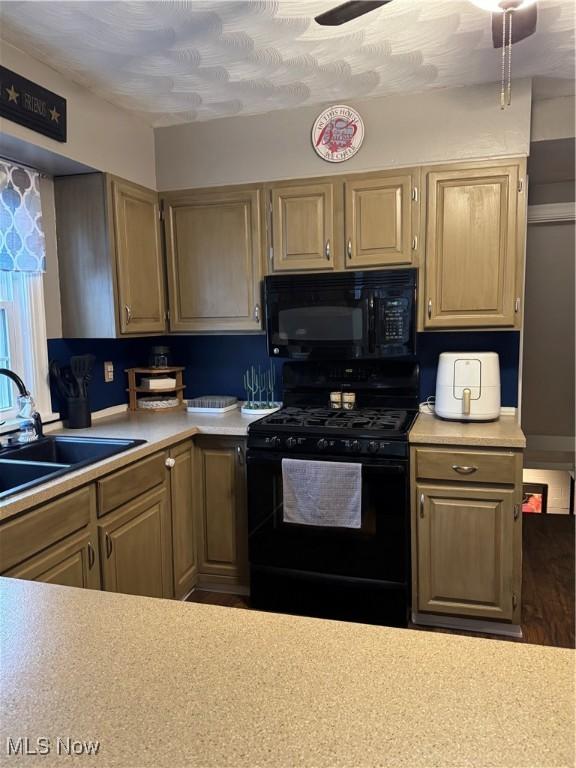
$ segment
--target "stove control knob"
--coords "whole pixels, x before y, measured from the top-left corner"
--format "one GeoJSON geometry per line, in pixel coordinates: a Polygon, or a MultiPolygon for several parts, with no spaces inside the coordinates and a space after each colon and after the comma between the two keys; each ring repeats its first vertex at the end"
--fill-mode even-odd
{"type": "Polygon", "coordinates": [[[359,452],[361,450],[361,446],[358,440],[353,440],[351,444],[351,447],[352,451],[357,452],[359,452]]]}
{"type": "Polygon", "coordinates": [[[375,441],[370,441],[368,444],[368,451],[371,453],[375,453],[377,452],[379,448],[379,444],[375,441]]]}
{"type": "Polygon", "coordinates": [[[328,445],[328,441],[324,438],[322,438],[318,440],[317,444],[317,448],[321,450],[327,449],[328,445]]]}
{"type": "Polygon", "coordinates": [[[281,442],[280,438],[276,436],[273,436],[266,439],[266,443],[271,447],[275,448],[280,446],[281,442]]]}
{"type": "Polygon", "coordinates": [[[296,446],[297,445],[297,441],[295,438],[291,437],[289,437],[286,441],[286,445],[288,448],[292,448],[296,446]]]}

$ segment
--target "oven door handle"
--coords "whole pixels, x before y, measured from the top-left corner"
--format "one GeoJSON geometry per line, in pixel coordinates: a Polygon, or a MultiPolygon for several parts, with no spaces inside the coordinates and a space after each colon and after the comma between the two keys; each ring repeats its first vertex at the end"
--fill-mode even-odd
{"type": "Polygon", "coordinates": [[[351,457],[346,456],[332,457],[321,454],[315,455],[282,454],[252,453],[249,449],[246,453],[246,462],[248,466],[259,464],[279,464],[284,458],[297,459],[307,461],[323,461],[346,462],[360,463],[363,468],[372,469],[376,469],[385,474],[393,474],[406,473],[408,468],[406,464],[386,464],[384,459],[383,462],[370,461],[364,461],[360,458],[351,457]]]}

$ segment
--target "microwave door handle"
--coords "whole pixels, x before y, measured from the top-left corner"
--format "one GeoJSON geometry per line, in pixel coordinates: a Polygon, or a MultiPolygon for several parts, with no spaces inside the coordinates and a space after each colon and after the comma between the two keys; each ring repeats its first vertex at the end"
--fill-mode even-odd
{"type": "Polygon", "coordinates": [[[375,354],[375,337],[376,315],[374,292],[370,292],[368,300],[368,336],[369,354],[375,354]]]}

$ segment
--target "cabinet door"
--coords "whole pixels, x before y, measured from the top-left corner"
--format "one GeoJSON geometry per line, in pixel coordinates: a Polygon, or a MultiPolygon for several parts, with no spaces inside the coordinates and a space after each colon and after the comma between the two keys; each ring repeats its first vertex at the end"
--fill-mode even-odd
{"type": "Polygon", "coordinates": [[[90,531],[84,530],[50,547],[40,554],[21,564],[3,575],[11,577],[67,586],[100,589],[100,578],[95,539],[90,531]]]}
{"type": "Polygon", "coordinates": [[[166,328],[165,283],[160,235],[159,208],[157,193],[124,181],[112,178],[111,185],[114,215],[114,228],[117,275],[118,307],[121,334],[164,332],[166,328]]]}
{"type": "Polygon", "coordinates": [[[98,523],[103,582],[103,588],[108,591],[157,597],[171,597],[173,593],[171,567],[171,548],[167,490],[163,488],[146,495],[135,501],[100,519],[98,523]]]}
{"type": "Polygon", "coordinates": [[[519,612],[519,582],[517,548],[521,546],[521,517],[514,505],[514,490],[468,486],[454,487],[442,487],[417,484],[417,525],[418,611],[511,621],[519,612]]]}
{"type": "Polygon", "coordinates": [[[334,185],[330,183],[310,183],[297,186],[285,186],[275,185],[271,187],[272,203],[272,224],[273,270],[277,271],[334,270],[334,249],[335,245],[334,230],[334,185]]]}
{"type": "Polygon", "coordinates": [[[200,533],[199,558],[199,572],[202,581],[232,586],[247,583],[247,540],[245,454],[244,441],[216,438],[202,438],[198,443],[195,479],[200,533]]]}
{"type": "Polygon", "coordinates": [[[260,191],[252,188],[229,191],[210,191],[169,195],[166,199],[166,240],[170,305],[170,328],[174,331],[245,330],[260,330],[262,317],[260,291],[263,251],[260,202],[260,191]]]}
{"type": "Polygon", "coordinates": [[[415,183],[411,172],[400,175],[386,175],[360,180],[346,180],[345,187],[346,253],[345,262],[346,269],[395,265],[409,265],[413,263],[417,241],[416,236],[417,216],[413,215],[412,192],[415,183]]]}
{"type": "Polygon", "coordinates": [[[174,592],[177,599],[185,597],[195,585],[197,572],[196,541],[194,518],[194,505],[192,476],[193,468],[193,451],[192,442],[188,441],[170,450],[170,458],[174,463],[170,469],[170,482],[173,550],[174,592]]]}
{"type": "Polygon", "coordinates": [[[517,217],[519,165],[481,167],[483,168],[427,169],[427,217],[425,291],[420,294],[424,304],[424,324],[425,328],[513,327],[519,304],[516,300],[516,273],[518,257],[517,217]]]}

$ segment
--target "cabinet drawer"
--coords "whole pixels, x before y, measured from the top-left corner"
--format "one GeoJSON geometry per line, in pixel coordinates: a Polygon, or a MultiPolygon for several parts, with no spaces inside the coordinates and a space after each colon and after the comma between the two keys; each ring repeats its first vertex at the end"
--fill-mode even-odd
{"type": "Polygon", "coordinates": [[[434,449],[418,449],[415,451],[416,461],[416,478],[502,484],[515,484],[521,459],[520,455],[511,452],[467,451],[461,451],[434,449]]]}
{"type": "Polygon", "coordinates": [[[97,481],[98,497],[98,517],[102,516],[157,486],[165,482],[166,476],[165,460],[167,455],[160,453],[130,465],[124,469],[97,481]]]}
{"type": "Polygon", "coordinates": [[[0,527],[0,573],[25,560],[72,533],[88,525],[95,502],[94,486],[87,486],[77,491],[70,493],[6,523],[0,527]]]}

